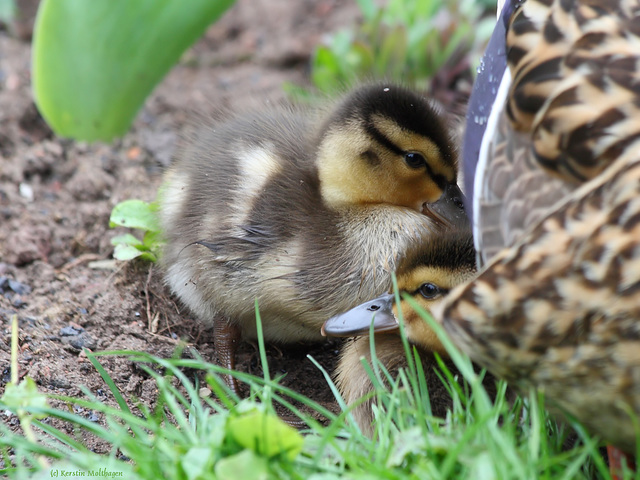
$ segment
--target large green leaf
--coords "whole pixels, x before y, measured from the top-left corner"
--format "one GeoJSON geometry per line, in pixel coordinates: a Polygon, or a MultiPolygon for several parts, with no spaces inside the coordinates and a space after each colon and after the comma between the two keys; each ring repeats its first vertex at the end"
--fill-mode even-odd
{"type": "Polygon", "coordinates": [[[281,454],[292,460],[299,454],[302,449],[304,440],[298,431],[275,415],[258,409],[255,409],[239,416],[229,418],[227,422],[227,430],[237,443],[247,449],[251,449],[257,453],[268,458],[281,454]]]}
{"type": "Polygon", "coordinates": [[[214,21],[232,4],[232,0],[43,0],[40,5],[34,31],[33,48],[33,84],[35,99],[42,115],[58,135],[85,140],[108,140],[125,133],[146,97],[189,45],[202,35],[208,25],[214,21]]]}

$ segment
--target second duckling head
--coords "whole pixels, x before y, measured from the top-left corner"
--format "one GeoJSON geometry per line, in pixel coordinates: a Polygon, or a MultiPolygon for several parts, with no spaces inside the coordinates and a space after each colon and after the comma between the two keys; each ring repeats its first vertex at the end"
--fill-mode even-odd
{"type": "MultiPolygon", "coordinates": [[[[476,273],[475,252],[471,235],[468,231],[454,231],[435,236],[431,239],[418,251],[406,258],[396,273],[399,291],[409,294],[426,312],[437,308],[450,289],[471,278],[476,273]]],[[[373,323],[373,333],[380,334],[398,332],[400,317],[393,293],[385,293],[342,314],[337,315],[326,321],[322,328],[322,335],[348,337],[368,334],[373,323]]],[[[407,338],[413,344],[426,351],[435,352],[447,356],[446,352],[437,336],[419,314],[403,299],[400,306],[407,338]]]]}
{"type": "Polygon", "coordinates": [[[444,120],[427,99],[408,89],[396,85],[377,84],[357,88],[338,105],[323,126],[318,143],[317,164],[323,198],[328,205],[336,208],[357,204],[387,203],[422,211],[423,205],[445,200],[452,211],[441,212],[445,217],[457,216],[462,208],[462,195],[456,183],[457,169],[457,157],[444,120]]]}
{"type": "MultiPolygon", "coordinates": [[[[333,317],[325,322],[321,333],[331,336],[351,336],[364,335],[344,344],[335,374],[335,381],[345,402],[352,405],[375,390],[372,380],[362,364],[363,358],[369,365],[373,363],[367,335],[373,325],[376,359],[391,375],[396,376],[400,369],[409,367],[402,339],[399,335],[399,313],[393,294],[385,294],[344,313],[333,317]]],[[[400,290],[408,294],[427,311],[431,311],[439,305],[449,289],[471,277],[475,271],[475,253],[470,232],[444,233],[435,236],[406,258],[397,271],[397,282],[400,290]]],[[[455,370],[455,366],[447,360],[447,355],[438,337],[418,313],[413,310],[403,297],[401,304],[406,336],[409,342],[415,346],[419,355],[432,413],[443,418],[452,407],[452,400],[448,388],[432,370],[438,363],[432,352],[437,352],[444,358],[448,368],[455,370]]],[[[374,436],[374,415],[372,405],[377,402],[373,397],[363,403],[358,403],[352,410],[353,418],[363,433],[370,437],[374,436]]],[[[490,379],[485,377],[487,391],[496,392],[490,379]]]]}

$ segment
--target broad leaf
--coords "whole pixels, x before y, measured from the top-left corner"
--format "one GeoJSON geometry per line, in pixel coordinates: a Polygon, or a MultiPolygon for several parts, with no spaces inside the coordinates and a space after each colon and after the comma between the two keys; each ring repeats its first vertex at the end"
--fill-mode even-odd
{"type": "Polygon", "coordinates": [[[109,140],[126,132],[145,99],[186,49],[232,4],[233,0],[92,0],[43,0],[40,5],[34,31],[33,48],[33,85],[35,99],[41,114],[58,135],[84,140],[109,140]]]}
{"type": "Polygon", "coordinates": [[[160,227],[156,212],[157,210],[157,204],[153,203],[148,203],[138,199],[130,199],[119,203],[113,209],[110,218],[110,227],[121,226],[151,231],[159,231],[160,227]]]}
{"type": "Polygon", "coordinates": [[[292,460],[302,451],[303,439],[297,430],[283,422],[280,418],[272,414],[255,409],[238,417],[233,417],[228,420],[227,427],[228,431],[238,444],[268,458],[281,454],[292,460]]]}

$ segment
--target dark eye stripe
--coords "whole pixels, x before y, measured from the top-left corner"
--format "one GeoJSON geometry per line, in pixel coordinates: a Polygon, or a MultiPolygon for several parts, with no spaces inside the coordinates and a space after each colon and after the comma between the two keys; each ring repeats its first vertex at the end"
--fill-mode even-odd
{"type": "Polygon", "coordinates": [[[447,184],[451,183],[444,175],[440,174],[436,174],[428,163],[425,164],[428,176],[433,179],[434,183],[443,191],[447,185],[447,184]]]}
{"type": "Polygon", "coordinates": [[[365,128],[368,134],[376,141],[382,145],[389,150],[398,155],[403,155],[404,151],[401,149],[379,130],[370,122],[365,123],[365,128]]]}
{"type": "MultiPolygon", "coordinates": [[[[372,138],[389,150],[398,155],[403,155],[406,153],[401,149],[379,130],[374,126],[372,122],[367,122],[365,125],[365,129],[372,138]]],[[[426,163],[426,172],[429,177],[433,179],[434,183],[443,191],[447,184],[451,183],[444,175],[435,173],[427,161],[426,163]]]]}

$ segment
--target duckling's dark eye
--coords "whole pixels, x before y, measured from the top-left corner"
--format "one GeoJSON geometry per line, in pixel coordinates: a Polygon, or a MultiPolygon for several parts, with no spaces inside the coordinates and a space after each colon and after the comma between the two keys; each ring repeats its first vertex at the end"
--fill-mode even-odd
{"type": "Polygon", "coordinates": [[[409,152],[404,155],[405,161],[409,167],[416,169],[426,165],[426,161],[423,155],[419,153],[413,152],[409,152]]]}
{"type": "Polygon", "coordinates": [[[419,291],[423,296],[424,298],[429,299],[433,299],[445,292],[441,289],[435,285],[431,283],[425,283],[420,286],[419,291]]]}

